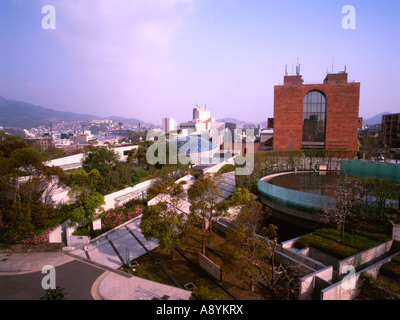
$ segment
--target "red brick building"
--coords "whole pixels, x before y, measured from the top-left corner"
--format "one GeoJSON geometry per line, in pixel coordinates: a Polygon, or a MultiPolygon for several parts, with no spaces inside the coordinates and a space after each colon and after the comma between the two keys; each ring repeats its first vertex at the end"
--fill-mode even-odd
{"type": "Polygon", "coordinates": [[[275,86],[274,95],[274,118],[272,123],[274,128],[273,149],[278,150],[320,149],[333,150],[358,150],[358,141],[357,134],[362,125],[362,120],[359,116],[360,83],[348,82],[348,75],[345,71],[335,74],[328,74],[322,84],[303,84],[303,79],[301,75],[284,77],[284,84],[275,86]]]}

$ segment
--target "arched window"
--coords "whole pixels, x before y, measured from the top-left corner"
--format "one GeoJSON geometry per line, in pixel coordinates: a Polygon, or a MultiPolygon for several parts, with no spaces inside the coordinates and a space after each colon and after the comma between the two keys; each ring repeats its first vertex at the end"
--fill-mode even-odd
{"type": "Polygon", "coordinates": [[[326,108],[327,104],[325,95],[318,91],[309,91],[305,96],[303,102],[303,138],[302,136],[303,145],[316,146],[316,147],[324,145],[325,139],[326,117],[326,108]]]}

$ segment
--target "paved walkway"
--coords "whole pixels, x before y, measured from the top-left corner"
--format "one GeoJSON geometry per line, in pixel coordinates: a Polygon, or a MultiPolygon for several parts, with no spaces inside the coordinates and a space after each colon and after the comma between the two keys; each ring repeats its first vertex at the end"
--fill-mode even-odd
{"type": "Polygon", "coordinates": [[[64,298],[74,300],[85,300],[89,299],[102,300],[149,300],[156,299],[181,300],[188,300],[192,292],[147,280],[127,274],[82,258],[75,258],[66,253],[35,253],[13,254],[0,254],[0,300],[37,300],[45,293],[41,286],[41,281],[47,275],[40,273],[43,267],[49,265],[54,266],[56,270],[56,285],[62,287],[68,293],[64,298]]]}
{"type": "Polygon", "coordinates": [[[41,287],[41,281],[46,274],[41,274],[42,267],[49,265],[56,267],[56,277],[68,291],[72,291],[72,295],[67,295],[65,299],[77,297],[87,297],[88,294],[82,296],[81,292],[90,292],[92,299],[115,300],[150,300],[154,299],[183,300],[189,299],[192,291],[185,290],[140,278],[118,270],[127,260],[132,261],[146,253],[146,249],[150,251],[158,245],[156,241],[146,241],[139,228],[140,218],[137,218],[98,238],[87,246],[60,253],[36,253],[14,254],[0,254],[0,298],[5,299],[9,297],[15,299],[39,299],[38,293],[45,293],[41,287]],[[83,288],[81,284],[84,278],[87,287],[90,283],[90,288],[83,288]],[[86,273],[87,277],[82,278],[80,269],[86,273]],[[93,274],[98,275],[96,279],[93,279],[93,274]],[[89,276],[92,281],[87,280],[89,276]],[[66,281],[67,277],[71,281],[66,281]],[[26,285],[17,285],[22,283],[26,285]],[[21,288],[25,289],[24,293],[21,288]],[[87,271],[88,267],[91,271],[87,271]]]}
{"type": "MultiPolygon", "coordinates": [[[[92,241],[88,246],[61,253],[0,254],[0,297],[8,296],[18,300],[20,296],[25,299],[36,299],[39,292],[43,292],[41,281],[46,274],[41,274],[42,268],[47,265],[56,266],[57,276],[71,293],[71,299],[90,296],[94,299],[113,300],[150,300],[154,299],[183,300],[188,300],[192,292],[140,278],[117,270],[128,261],[132,261],[158,246],[157,241],[147,241],[142,234],[139,227],[141,221],[139,217],[92,241]],[[29,285],[21,286],[26,290],[23,294],[16,289],[16,283],[33,282],[29,285]],[[91,292],[82,296],[81,291],[91,292]],[[83,282],[86,288],[82,288],[83,282]]],[[[225,181],[219,186],[223,193],[221,199],[229,196],[235,190],[235,179],[234,172],[223,175],[225,181]]]]}
{"type": "Polygon", "coordinates": [[[81,247],[69,252],[74,255],[108,267],[116,269],[126,264],[126,260],[131,261],[141,256],[146,253],[146,249],[141,244],[141,243],[150,251],[158,246],[157,241],[147,241],[142,234],[140,230],[140,218],[137,218],[132,221],[122,225],[110,232],[92,240],[88,246],[81,247]]]}

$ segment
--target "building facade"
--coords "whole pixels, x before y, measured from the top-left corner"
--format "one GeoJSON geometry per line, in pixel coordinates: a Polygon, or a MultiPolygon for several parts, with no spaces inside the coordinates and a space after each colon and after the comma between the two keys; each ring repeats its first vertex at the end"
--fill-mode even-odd
{"type": "Polygon", "coordinates": [[[280,150],[322,149],[329,150],[358,150],[358,131],[362,126],[362,120],[359,116],[360,83],[348,82],[348,75],[345,71],[335,74],[328,74],[322,84],[304,84],[302,76],[298,74],[293,76],[285,76],[283,85],[274,86],[274,118],[269,121],[269,125],[273,125],[274,132],[273,141],[273,150],[280,150]]]}
{"type": "Polygon", "coordinates": [[[382,118],[382,122],[381,126],[383,142],[385,148],[394,148],[394,147],[398,148],[400,147],[399,143],[400,137],[400,113],[396,113],[398,114],[391,114],[383,115],[382,118]]]}
{"type": "Polygon", "coordinates": [[[211,130],[211,125],[215,122],[215,118],[211,118],[211,116],[210,111],[209,111],[205,108],[199,108],[197,107],[193,109],[193,119],[190,121],[181,123],[180,125],[180,129],[193,130],[191,131],[200,132],[206,132],[211,130]]]}
{"type": "Polygon", "coordinates": [[[164,133],[168,134],[168,133],[177,129],[176,127],[175,120],[174,118],[163,118],[162,121],[162,128],[164,133]]]}

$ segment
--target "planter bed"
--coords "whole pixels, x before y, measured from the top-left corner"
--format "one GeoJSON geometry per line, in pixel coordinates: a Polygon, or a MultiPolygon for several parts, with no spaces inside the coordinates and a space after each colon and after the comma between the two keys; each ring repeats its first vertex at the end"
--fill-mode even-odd
{"type": "Polygon", "coordinates": [[[312,247],[338,259],[343,259],[358,253],[369,248],[371,248],[385,242],[389,239],[388,235],[378,234],[370,234],[368,237],[364,235],[356,235],[346,232],[342,239],[341,234],[339,231],[332,229],[320,229],[311,234],[306,235],[298,239],[295,244],[295,248],[301,249],[308,247],[312,247]]]}

